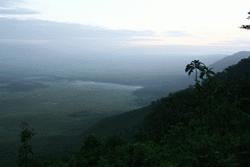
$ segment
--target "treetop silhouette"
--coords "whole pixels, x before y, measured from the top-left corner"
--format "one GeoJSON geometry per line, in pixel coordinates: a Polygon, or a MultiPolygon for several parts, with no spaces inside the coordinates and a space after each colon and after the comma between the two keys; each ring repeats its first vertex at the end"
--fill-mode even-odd
{"type": "MultiPolygon", "coordinates": [[[[250,25],[242,25],[241,28],[245,29],[250,30],[250,25]]],[[[248,16],[249,15],[247,19],[250,19],[250,12],[248,12],[248,16]]]]}

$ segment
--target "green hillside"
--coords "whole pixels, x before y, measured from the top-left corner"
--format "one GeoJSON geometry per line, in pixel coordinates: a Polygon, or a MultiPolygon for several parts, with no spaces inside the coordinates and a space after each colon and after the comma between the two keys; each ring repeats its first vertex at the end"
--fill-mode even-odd
{"type": "MultiPolygon", "coordinates": [[[[250,58],[243,60],[236,65],[228,68],[223,72],[217,74],[214,78],[204,81],[201,87],[197,88],[192,87],[182,91],[173,94],[154,103],[149,107],[152,111],[147,115],[140,131],[135,137],[135,141],[120,145],[116,147],[115,151],[108,154],[100,153],[99,160],[105,159],[109,165],[118,165],[122,161],[125,166],[214,166],[250,166],[250,79],[250,58]]],[[[113,121],[113,126],[116,127],[116,125],[113,121]]],[[[82,155],[87,154],[85,151],[82,155]]]]}
{"type": "MultiPolygon", "coordinates": [[[[154,105],[151,105],[147,107],[128,112],[113,116],[107,118],[102,120],[85,132],[84,134],[94,134],[98,136],[122,135],[127,136],[125,135],[130,136],[136,133],[137,129],[141,127],[142,121],[146,115],[153,111],[158,110],[158,105],[163,105],[168,98],[164,98],[160,100],[153,102],[154,105]]],[[[245,58],[250,57],[250,52],[244,51],[242,51],[226,57],[218,61],[212,65],[213,69],[217,71],[221,71],[227,67],[231,65],[237,64],[241,59],[245,58]]],[[[193,91],[189,89],[173,94],[175,95],[173,96],[177,96],[177,94],[181,94],[180,95],[184,101],[188,100],[190,98],[185,96],[185,94],[189,91],[193,91]]],[[[179,80],[175,79],[173,85],[180,85],[184,83],[191,83],[190,80],[180,79],[179,80]]],[[[164,92],[164,87],[160,87],[161,92],[164,92]]],[[[181,99],[177,99],[177,105],[181,104],[179,102],[181,99]]],[[[222,73],[218,74],[215,78],[219,76],[220,75],[225,75],[222,73]]],[[[187,110],[185,107],[193,107],[189,105],[190,106],[182,106],[187,110]]],[[[209,91],[211,90],[206,90],[209,91]]]]}
{"type": "Polygon", "coordinates": [[[97,136],[103,137],[107,136],[106,137],[114,135],[118,135],[126,137],[132,136],[137,133],[141,126],[144,120],[144,117],[151,112],[152,112],[152,106],[147,106],[149,107],[146,107],[128,112],[121,114],[113,116],[107,118],[102,120],[85,132],[84,135],[89,134],[94,134],[97,136]]]}

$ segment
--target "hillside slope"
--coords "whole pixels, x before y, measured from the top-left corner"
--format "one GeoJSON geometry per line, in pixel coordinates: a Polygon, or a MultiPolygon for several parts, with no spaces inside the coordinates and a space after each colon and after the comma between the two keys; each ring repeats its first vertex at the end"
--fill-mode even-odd
{"type": "Polygon", "coordinates": [[[228,56],[218,61],[211,65],[211,66],[216,72],[220,72],[224,70],[226,68],[232,65],[236,64],[242,59],[250,57],[250,51],[243,51],[236,53],[230,56],[228,56]]]}
{"type": "Polygon", "coordinates": [[[152,111],[152,107],[148,105],[148,107],[143,108],[136,110],[135,110],[121,114],[109,117],[102,120],[85,132],[84,131],[84,135],[89,134],[94,134],[102,137],[115,135],[124,136],[128,137],[134,135],[138,130],[142,124],[144,120],[144,117],[152,111]]]}
{"type": "MultiPolygon", "coordinates": [[[[243,60],[211,78],[203,80],[200,84],[172,94],[153,103],[149,106],[141,109],[111,118],[107,118],[103,124],[99,123],[98,132],[104,131],[98,137],[91,135],[85,137],[78,151],[68,159],[58,160],[46,160],[36,161],[44,167],[56,167],[54,166],[77,167],[85,166],[92,167],[192,167],[246,167],[250,166],[250,69],[250,58],[243,60]],[[107,126],[110,130],[108,136],[105,132],[107,126]],[[114,130],[121,131],[122,129],[123,133],[118,133],[114,130]],[[127,132],[125,128],[130,128],[127,132]],[[114,132],[114,136],[110,136],[114,132]]],[[[39,166],[34,164],[34,161],[29,161],[30,166],[39,166]]]]}
{"type": "MultiPolygon", "coordinates": [[[[130,134],[130,135],[135,133],[142,121],[145,116],[149,113],[153,111],[152,105],[149,106],[144,108],[113,116],[106,118],[102,120],[92,127],[87,131],[83,134],[94,134],[98,136],[120,135],[121,134],[125,135],[126,134],[130,134]]],[[[221,71],[225,69],[225,68],[237,63],[242,59],[245,58],[250,57],[250,52],[239,52],[232,55],[224,58],[211,65],[216,71],[221,71]]],[[[175,91],[183,89],[193,82],[193,81],[186,77],[182,79],[176,79],[175,77],[177,83],[175,83],[175,85],[179,85],[177,89],[176,87],[171,88],[173,93],[173,91],[175,91]],[[182,83],[186,81],[186,84],[182,83]]],[[[168,92],[164,94],[167,95],[170,91],[165,87],[163,86],[156,89],[149,89],[149,91],[158,91],[165,92],[162,90],[168,90],[168,92]]],[[[142,92],[142,95],[145,95],[144,90],[140,90],[135,92],[137,93],[135,94],[142,92]]],[[[174,85],[174,82],[171,84],[174,85]]]]}
{"type": "MultiPolygon", "coordinates": [[[[154,102],[149,108],[141,109],[139,113],[151,109],[143,121],[138,122],[140,128],[132,138],[111,137],[103,140],[94,136],[89,136],[84,140],[79,153],[75,157],[72,163],[81,166],[101,167],[106,166],[129,167],[184,167],[246,167],[250,166],[250,72],[250,58],[242,60],[236,65],[230,67],[222,72],[217,74],[212,78],[203,81],[200,86],[192,87],[172,94],[167,97],[154,102]]],[[[115,122],[108,122],[114,128],[120,129],[119,121],[115,122]]],[[[136,118],[136,114],[128,113],[136,118]]],[[[132,117],[126,117],[131,121],[132,117]]],[[[127,122],[122,121],[122,125],[127,122]]],[[[121,121],[121,117],[118,117],[121,121]]]]}

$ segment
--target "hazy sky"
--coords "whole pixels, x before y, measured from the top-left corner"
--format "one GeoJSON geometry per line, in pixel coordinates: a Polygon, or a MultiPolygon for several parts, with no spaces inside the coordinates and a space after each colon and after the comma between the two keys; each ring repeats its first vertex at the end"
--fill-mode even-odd
{"type": "Polygon", "coordinates": [[[0,15],[3,17],[12,17],[22,19],[26,18],[31,18],[54,21],[76,23],[87,25],[96,26],[116,30],[152,31],[153,35],[149,36],[133,36],[130,44],[136,46],[161,46],[170,45],[213,46],[219,46],[238,49],[245,49],[250,48],[250,31],[239,29],[240,25],[248,22],[247,17],[247,13],[250,9],[250,0],[0,0],[0,15]]]}

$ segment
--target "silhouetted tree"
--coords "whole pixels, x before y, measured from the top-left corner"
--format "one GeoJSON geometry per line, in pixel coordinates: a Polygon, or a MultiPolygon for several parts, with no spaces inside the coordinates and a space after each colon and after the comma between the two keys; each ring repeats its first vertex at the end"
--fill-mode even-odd
{"type": "Polygon", "coordinates": [[[100,160],[102,148],[102,144],[98,139],[98,138],[93,135],[90,135],[85,138],[81,147],[80,154],[81,159],[79,164],[77,165],[79,166],[83,166],[94,167],[98,165],[98,161],[100,160]]]}
{"type": "Polygon", "coordinates": [[[34,137],[34,132],[32,128],[31,129],[27,123],[22,123],[21,126],[22,130],[20,134],[20,136],[21,146],[19,147],[18,156],[18,167],[32,167],[34,163],[32,147],[31,142],[33,135],[34,137]]]}
{"type": "Polygon", "coordinates": [[[200,76],[200,80],[201,78],[203,81],[204,77],[207,78],[211,78],[214,74],[215,76],[215,72],[211,70],[213,69],[211,68],[206,67],[208,66],[203,66],[201,70],[200,76]]]}
{"type": "MultiPolygon", "coordinates": [[[[250,25],[242,25],[241,28],[245,29],[250,30],[250,25]]],[[[249,15],[247,19],[250,19],[250,17],[249,15]]],[[[250,15],[250,12],[247,13],[250,15]]]]}
{"type": "Polygon", "coordinates": [[[195,81],[197,85],[199,83],[198,76],[198,70],[201,71],[204,67],[205,66],[204,63],[203,63],[198,60],[195,60],[191,61],[191,63],[186,65],[185,72],[189,73],[187,74],[190,75],[195,71],[195,81]]]}

